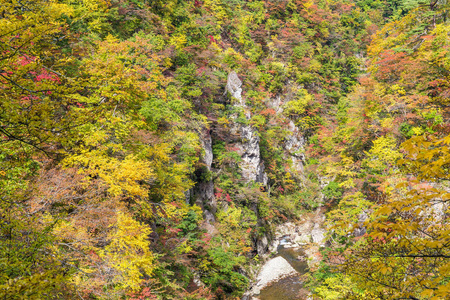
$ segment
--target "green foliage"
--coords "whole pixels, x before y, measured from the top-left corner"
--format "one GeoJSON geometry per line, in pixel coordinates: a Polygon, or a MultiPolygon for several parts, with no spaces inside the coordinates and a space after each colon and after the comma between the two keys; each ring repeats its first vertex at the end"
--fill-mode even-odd
{"type": "Polygon", "coordinates": [[[411,138],[414,134],[414,132],[411,125],[406,123],[401,123],[399,127],[400,132],[407,138],[411,138]]]}
{"type": "Polygon", "coordinates": [[[249,122],[253,127],[258,128],[263,128],[266,122],[266,120],[264,116],[258,115],[256,115],[252,117],[249,122]]]}
{"type": "Polygon", "coordinates": [[[352,281],[351,277],[340,274],[335,275],[337,276],[331,276],[323,280],[323,285],[315,289],[315,293],[320,299],[327,300],[337,300],[345,298],[350,299],[362,299],[371,296],[365,293],[358,293],[356,286],[352,281]]]}
{"type": "Polygon", "coordinates": [[[300,90],[298,94],[297,99],[289,102],[286,106],[286,107],[285,111],[288,116],[295,116],[297,117],[302,115],[305,114],[307,106],[311,104],[313,102],[313,98],[312,96],[308,94],[306,90],[300,90]]]}
{"type": "Polygon", "coordinates": [[[236,151],[232,150],[227,150],[224,142],[218,142],[213,145],[213,154],[215,158],[219,165],[226,165],[230,166],[232,170],[236,169],[238,165],[238,164],[241,160],[241,157],[236,151]]]}
{"type": "Polygon", "coordinates": [[[198,229],[199,223],[201,220],[201,216],[199,216],[197,212],[193,210],[189,210],[185,217],[183,219],[179,224],[177,227],[182,230],[179,234],[185,236],[189,234],[195,230],[198,229]]]}
{"type": "Polygon", "coordinates": [[[339,199],[342,195],[342,190],[337,181],[331,181],[330,183],[323,188],[322,192],[325,198],[330,200],[334,200],[339,199]]]}
{"type": "Polygon", "coordinates": [[[180,115],[184,112],[185,108],[189,108],[189,103],[186,102],[180,99],[175,99],[167,101],[157,98],[153,98],[143,103],[140,112],[142,116],[146,117],[148,122],[153,130],[157,130],[159,127],[172,122],[176,122],[180,120],[180,115]]]}
{"type": "Polygon", "coordinates": [[[256,222],[256,217],[253,212],[245,208],[241,208],[231,205],[227,210],[219,211],[217,217],[220,224],[218,228],[220,235],[213,239],[210,247],[207,251],[208,255],[208,261],[204,263],[203,267],[204,275],[203,279],[207,283],[212,285],[213,289],[221,289],[230,294],[238,295],[246,290],[249,282],[248,278],[240,274],[241,266],[249,261],[245,254],[250,250],[249,229],[255,226],[256,222]]]}
{"type": "Polygon", "coordinates": [[[197,66],[192,63],[181,67],[177,69],[176,74],[176,78],[180,83],[182,87],[182,96],[189,97],[198,97],[202,95],[202,91],[199,87],[201,84],[200,77],[199,79],[196,75],[197,66]]]}
{"type": "Polygon", "coordinates": [[[238,259],[230,252],[225,251],[222,247],[216,247],[216,248],[209,250],[208,253],[211,257],[213,265],[214,264],[216,271],[210,272],[206,278],[204,279],[207,284],[211,284],[214,288],[218,288],[220,285],[227,292],[233,294],[239,294],[245,291],[247,287],[248,283],[248,279],[244,276],[234,271],[235,267],[244,262],[243,257],[238,259]]]}

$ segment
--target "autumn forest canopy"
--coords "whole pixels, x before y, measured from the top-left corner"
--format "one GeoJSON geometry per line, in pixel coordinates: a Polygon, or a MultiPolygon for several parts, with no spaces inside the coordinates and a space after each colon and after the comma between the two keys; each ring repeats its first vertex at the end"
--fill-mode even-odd
{"type": "Polygon", "coordinates": [[[301,223],[305,216],[319,211],[325,213],[326,244],[315,254],[321,261],[311,267],[304,281],[312,299],[398,299],[429,300],[450,299],[450,21],[448,0],[0,0],[0,299],[239,299],[253,284],[256,272],[265,258],[276,227],[287,222],[301,223]]]}

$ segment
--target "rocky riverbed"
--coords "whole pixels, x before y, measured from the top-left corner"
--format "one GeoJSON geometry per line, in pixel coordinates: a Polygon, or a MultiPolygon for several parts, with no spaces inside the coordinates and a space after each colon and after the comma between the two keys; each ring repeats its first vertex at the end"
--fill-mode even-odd
{"type": "Polygon", "coordinates": [[[297,223],[289,222],[278,226],[275,232],[275,237],[271,245],[269,245],[269,253],[263,258],[266,259],[254,281],[252,288],[247,292],[243,298],[245,300],[287,300],[308,299],[309,294],[307,290],[303,288],[303,278],[310,268],[314,268],[321,260],[319,249],[325,246],[325,240],[324,236],[325,232],[323,225],[325,218],[323,209],[319,208],[318,210],[304,215],[302,221],[297,223]]]}

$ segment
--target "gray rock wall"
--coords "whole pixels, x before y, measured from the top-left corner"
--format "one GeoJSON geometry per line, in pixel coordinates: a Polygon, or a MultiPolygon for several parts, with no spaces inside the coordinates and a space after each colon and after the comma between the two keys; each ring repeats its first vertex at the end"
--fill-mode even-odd
{"type": "MultiPolygon", "coordinates": [[[[213,225],[215,221],[214,215],[217,210],[217,202],[215,198],[214,191],[214,184],[212,180],[205,182],[198,182],[192,191],[193,196],[196,200],[196,204],[200,206],[203,210],[207,228],[208,232],[214,231],[213,225]]],[[[201,139],[202,147],[204,151],[201,160],[205,165],[208,172],[211,172],[211,168],[213,159],[212,144],[212,140],[208,130],[204,130],[204,133],[201,139]]]]}
{"type": "MultiPolygon", "coordinates": [[[[284,142],[284,148],[286,155],[286,159],[291,159],[293,169],[297,171],[298,174],[303,174],[304,170],[303,166],[305,162],[304,147],[306,143],[302,133],[292,120],[289,120],[288,129],[290,133],[286,138],[284,142]]],[[[267,106],[273,109],[277,115],[282,114],[284,110],[284,106],[288,101],[292,100],[293,94],[292,90],[295,90],[301,87],[293,85],[290,90],[283,98],[279,96],[266,102],[267,106]]]]}
{"type": "MultiPolygon", "coordinates": [[[[231,129],[232,133],[240,136],[240,140],[236,145],[237,151],[241,156],[242,161],[240,165],[242,177],[248,182],[252,181],[262,183],[263,185],[267,185],[267,176],[264,171],[264,164],[261,158],[260,151],[260,139],[256,130],[251,125],[234,122],[234,123],[231,129]]],[[[245,99],[242,98],[242,82],[233,70],[228,76],[226,91],[230,94],[233,99],[233,104],[238,110],[243,110],[247,121],[251,119],[251,113],[245,102],[245,99]]],[[[236,114],[232,117],[236,120],[239,116],[236,114]]]]}

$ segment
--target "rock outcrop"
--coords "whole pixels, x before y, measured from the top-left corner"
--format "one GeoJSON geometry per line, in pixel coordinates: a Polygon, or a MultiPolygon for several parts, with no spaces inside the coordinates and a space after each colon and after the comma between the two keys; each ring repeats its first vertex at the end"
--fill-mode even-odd
{"type": "MultiPolygon", "coordinates": [[[[298,174],[303,174],[305,161],[304,148],[306,142],[303,135],[299,129],[292,120],[289,120],[287,127],[290,133],[284,140],[284,149],[286,154],[285,158],[292,161],[292,169],[297,171],[298,174]]],[[[293,96],[293,91],[301,87],[293,85],[289,93],[283,97],[283,99],[279,96],[266,102],[267,106],[273,109],[277,115],[282,114],[284,110],[284,104],[291,100],[293,96]]]]}
{"type": "MultiPolygon", "coordinates": [[[[192,190],[192,194],[196,201],[196,204],[202,208],[206,222],[206,228],[210,234],[215,230],[213,225],[215,221],[214,215],[217,210],[217,202],[215,198],[214,191],[214,184],[211,178],[210,180],[203,182],[198,182],[192,190]]],[[[205,168],[204,172],[211,172],[211,168],[213,159],[212,144],[211,136],[206,129],[201,141],[204,152],[201,161],[205,164],[205,168]]]]}
{"type": "Polygon", "coordinates": [[[326,230],[323,226],[325,219],[322,209],[318,208],[315,212],[308,215],[305,215],[303,221],[299,223],[288,222],[280,225],[276,228],[273,242],[269,245],[268,250],[273,253],[276,252],[279,246],[283,246],[285,248],[304,248],[307,259],[308,265],[312,268],[316,266],[320,261],[319,249],[325,246],[326,242],[325,235],[326,230]]]}
{"type": "Polygon", "coordinates": [[[290,135],[286,137],[285,141],[285,145],[284,147],[287,153],[289,154],[292,161],[292,167],[300,174],[304,174],[304,168],[303,168],[305,161],[304,147],[306,142],[303,136],[300,131],[295,125],[293,121],[289,121],[288,128],[291,133],[290,135]]]}
{"type": "Polygon", "coordinates": [[[303,221],[297,224],[290,222],[285,223],[280,225],[276,228],[274,242],[269,246],[269,251],[275,252],[280,244],[282,240],[285,247],[301,247],[306,245],[313,244],[320,247],[324,247],[326,241],[324,236],[326,231],[323,227],[323,225],[325,218],[320,208],[316,212],[305,215],[303,221]]]}
{"type": "Polygon", "coordinates": [[[264,164],[261,158],[259,145],[260,139],[256,130],[247,122],[251,119],[251,114],[249,109],[245,103],[245,99],[242,98],[242,82],[234,71],[229,73],[226,88],[226,92],[228,92],[232,98],[233,105],[237,108],[238,113],[236,113],[232,116],[235,121],[231,129],[232,133],[240,137],[239,143],[236,143],[237,152],[241,157],[242,160],[240,166],[243,179],[248,182],[252,181],[261,183],[266,186],[268,178],[264,171],[264,164]],[[237,122],[238,119],[241,113],[245,116],[245,122],[237,122]]]}
{"type": "Polygon", "coordinates": [[[227,81],[226,89],[225,90],[225,95],[228,91],[232,97],[238,100],[241,105],[243,105],[242,101],[242,82],[235,71],[231,71],[228,76],[227,81]]]}

